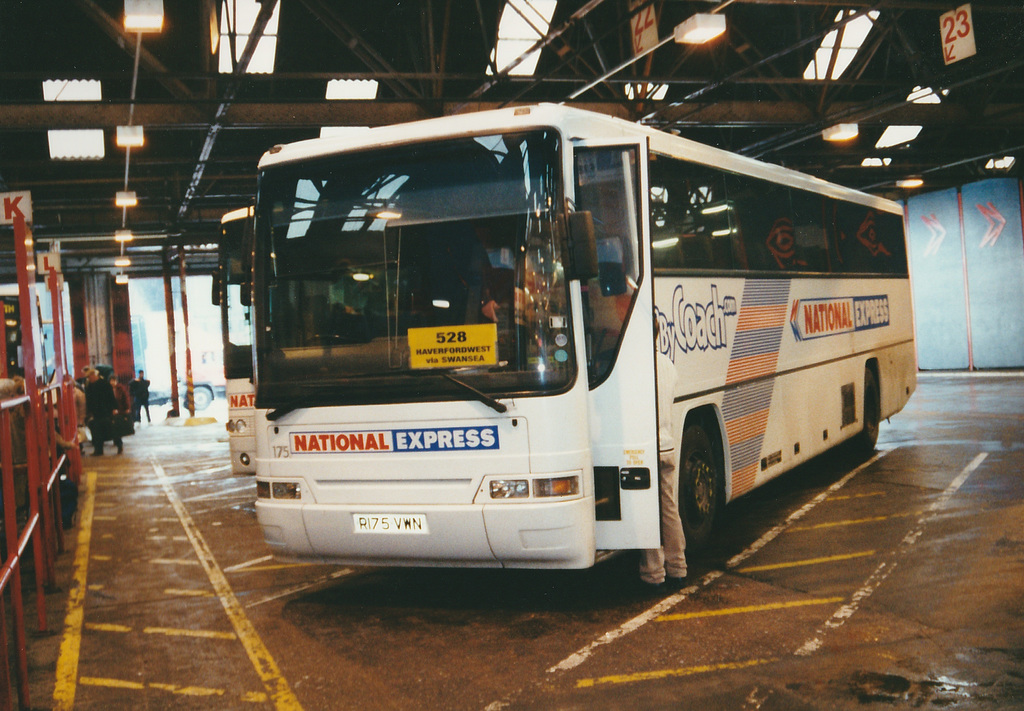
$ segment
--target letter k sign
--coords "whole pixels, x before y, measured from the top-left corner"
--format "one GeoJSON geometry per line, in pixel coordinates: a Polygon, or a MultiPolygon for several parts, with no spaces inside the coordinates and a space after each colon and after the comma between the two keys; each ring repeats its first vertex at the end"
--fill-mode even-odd
{"type": "Polygon", "coordinates": [[[16,218],[23,217],[26,223],[32,223],[32,215],[31,194],[27,191],[20,192],[0,193],[0,207],[2,207],[2,211],[0,211],[0,224],[13,224],[16,218]]]}

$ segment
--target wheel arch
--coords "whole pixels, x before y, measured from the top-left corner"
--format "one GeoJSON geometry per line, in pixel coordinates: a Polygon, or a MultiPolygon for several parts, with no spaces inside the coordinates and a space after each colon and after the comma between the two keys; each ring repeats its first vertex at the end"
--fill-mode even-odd
{"type": "Polygon", "coordinates": [[[724,422],[720,409],[713,404],[704,404],[696,407],[686,412],[680,438],[689,426],[699,425],[707,435],[711,443],[719,470],[723,474],[725,494],[724,503],[728,503],[731,499],[731,473],[726,455],[726,447],[724,422]]]}

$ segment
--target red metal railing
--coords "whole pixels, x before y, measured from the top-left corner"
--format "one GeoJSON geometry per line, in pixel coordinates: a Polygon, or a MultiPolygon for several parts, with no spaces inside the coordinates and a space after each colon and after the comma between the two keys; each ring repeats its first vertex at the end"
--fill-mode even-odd
{"type": "MultiPolygon", "coordinates": [[[[25,370],[25,393],[0,401],[0,497],[4,545],[0,549],[0,711],[12,709],[7,609],[5,601],[9,596],[13,631],[18,704],[21,709],[30,709],[23,582],[22,575],[26,551],[32,543],[38,631],[46,632],[45,586],[55,584],[56,556],[64,547],[59,483],[62,470],[77,484],[81,475],[81,461],[78,449],[74,383],[67,373],[62,340],[62,307],[60,281],[52,271],[47,280],[54,312],[56,371],[51,385],[44,387],[35,373],[35,334],[29,326],[36,299],[29,297],[30,273],[34,277],[30,232],[19,213],[14,222],[16,259],[19,277],[19,305],[22,327],[22,352],[25,370]],[[25,504],[19,508],[18,492],[24,477],[25,504]],[[24,454],[24,461],[15,462],[15,444],[24,454]]],[[[0,345],[0,377],[6,377],[5,336],[0,345]]]]}

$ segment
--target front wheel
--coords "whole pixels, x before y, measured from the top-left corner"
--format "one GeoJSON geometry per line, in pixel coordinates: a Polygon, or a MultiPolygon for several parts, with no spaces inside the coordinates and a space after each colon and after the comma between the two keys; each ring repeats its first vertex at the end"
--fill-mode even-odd
{"type": "Polygon", "coordinates": [[[724,503],[724,480],[710,439],[700,425],[692,425],[685,430],[680,447],[679,466],[679,507],[688,551],[702,550],[709,542],[714,524],[724,503]]]}

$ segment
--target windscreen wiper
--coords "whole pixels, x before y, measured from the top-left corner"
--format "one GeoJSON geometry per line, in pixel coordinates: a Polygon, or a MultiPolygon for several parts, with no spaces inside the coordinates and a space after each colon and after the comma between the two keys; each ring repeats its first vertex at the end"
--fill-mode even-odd
{"type": "Polygon", "coordinates": [[[305,405],[308,405],[309,401],[308,398],[301,400],[297,399],[275,408],[268,411],[265,418],[269,421],[274,421],[305,405]]]}
{"type": "Polygon", "coordinates": [[[468,384],[456,378],[449,373],[445,372],[440,375],[474,395],[476,399],[499,413],[504,413],[508,410],[507,406],[489,395],[480,391],[468,384]]]}

